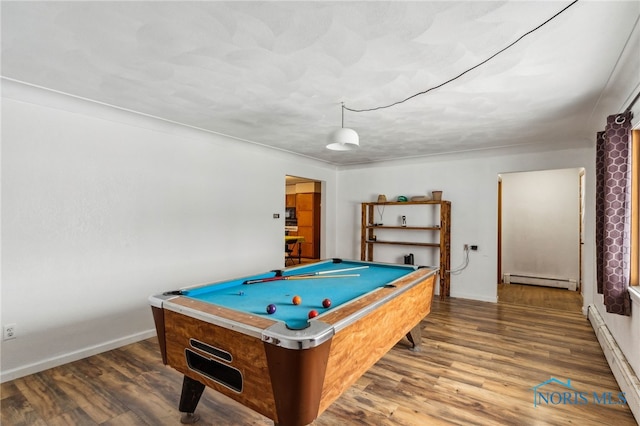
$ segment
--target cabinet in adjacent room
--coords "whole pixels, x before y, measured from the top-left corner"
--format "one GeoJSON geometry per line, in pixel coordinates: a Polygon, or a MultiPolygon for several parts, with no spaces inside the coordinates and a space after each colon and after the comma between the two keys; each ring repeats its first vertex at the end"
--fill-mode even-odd
{"type": "Polygon", "coordinates": [[[309,193],[297,193],[295,206],[296,208],[297,226],[298,228],[297,235],[304,237],[304,242],[301,243],[302,257],[316,259],[320,257],[320,232],[321,194],[316,192],[309,193]]]}

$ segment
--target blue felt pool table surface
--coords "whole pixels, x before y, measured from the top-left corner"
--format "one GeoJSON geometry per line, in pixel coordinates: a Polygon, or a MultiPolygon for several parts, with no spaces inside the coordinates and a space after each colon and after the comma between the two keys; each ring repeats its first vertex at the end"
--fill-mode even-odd
{"type": "Polygon", "coordinates": [[[252,284],[243,284],[248,280],[268,278],[276,276],[273,271],[248,277],[211,284],[196,288],[183,290],[183,295],[200,301],[214,304],[228,308],[281,321],[293,329],[304,328],[308,322],[308,312],[315,309],[320,316],[327,311],[349,302],[386,285],[414,271],[416,267],[411,265],[371,264],[367,262],[347,261],[335,262],[329,260],[283,270],[282,276],[315,273],[322,273],[310,279],[281,280],[252,284]],[[267,314],[267,307],[270,303],[277,307],[274,314],[267,314]],[[297,294],[302,300],[298,306],[291,301],[297,294]],[[324,308],[322,303],[325,298],[331,301],[330,308],[324,308]],[[340,278],[331,278],[332,275],[359,275],[340,278]],[[360,268],[346,271],[326,272],[351,268],[360,268]]]}

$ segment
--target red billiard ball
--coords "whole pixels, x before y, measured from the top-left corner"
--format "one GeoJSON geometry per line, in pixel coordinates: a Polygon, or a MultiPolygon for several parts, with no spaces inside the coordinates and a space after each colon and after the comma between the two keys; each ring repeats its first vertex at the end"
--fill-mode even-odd
{"type": "Polygon", "coordinates": [[[292,298],[292,303],[295,305],[300,305],[302,301],[301,297],[297,295],[292,298]]]}
{"type": "Polygon", "coordinates": [[[276,305],[272,304],[269,304],[266,308],[266,312],[269,314],[274,314],[276,311],[276,305]]]}
{"type": "Polygon", "coordinates": [[[322,301],[322,304],[324,308],[329,308],[331,305],[331,300],[327,298],[322,301]]]}
{"type": "Polygon", "coordinates": [[[309,319],[316,318],[314,317],[318,316],[318,312],[315,310],[311,310],[310,312],[309,310],[308,317],[309,319]]]}

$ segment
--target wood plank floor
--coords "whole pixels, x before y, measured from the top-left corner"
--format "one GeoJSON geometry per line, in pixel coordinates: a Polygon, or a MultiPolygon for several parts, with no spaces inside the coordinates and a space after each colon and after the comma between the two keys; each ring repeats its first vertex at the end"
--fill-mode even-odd
{"type": "MultiPolygon", "coordinates": [[[[503,303],[496,304],[452,298],[446,301],[435,300],[432,313],[422,321],[422,351],[417,353],[408,350],[408,341],[401,341],[312,424],[319,426],[354,425],[579,425],[584,426],[609,424],[618,426],[637,425],[627,405],[596,404],[591,399],[592,392],[611,392],[615,399],[619,390],[588,322],[582,315],[574,312],[503,303]],[[565,382],[570,379],[575,392],[584,392],[590,399],[580,404],[540,404],[535,408],[533,388],[552,377],[565,382]]],[[[155,339],[149,339],[1,385],[1,425],[179,425],[178,401],[181,385],[181,375],[162,364],[155,339]]],[[[199,425],[273,425],[271,421],[212,391],[207,388],[197,410],[201,417],[199,425]]],[[[567,389],[556,384],[548,384],[543,390],[560,394],[567,389]]]]}
{"type": "MultiPolygon", "coordinates": [[[[583,301],[582,296],[579,291],[570,291],[566,289],[532,285],[513,284],[497,283],[498,298],[501,303],[505,303],[565,310],[571,312],[581,312],[583,301]]],[[[301,258],[301,264],[317,263],[320,259],[301,258]]]]}
{"type": "Polygon", "coordinates": [[[506,303],[554,309],[558,309],[570,312],[581,312],[583,301],[580,292],[576,291],[570,291],[566,289],[528,285],[514,284],[506,284],[502,283],[498,285],[498,300],[502,303],[506,303]]]}

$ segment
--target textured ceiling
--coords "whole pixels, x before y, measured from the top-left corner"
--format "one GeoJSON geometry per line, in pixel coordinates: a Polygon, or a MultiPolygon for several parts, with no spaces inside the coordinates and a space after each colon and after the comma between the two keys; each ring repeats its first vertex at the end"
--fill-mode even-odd
{"type": "Polygon", "coordinates": [[[361,146],[357,151],[337,152],[326,150],[327,135],[341,125],[341,102],[354,109],[367,109],[393,103],[447,81],[496,53],[567,6],[571,1],[363,2],[2,2],[2,76],[51,89],[333,163],[346,164],[527,144],[592,144],[590,120],[640,12],[640,1],[600,2],[583,0],[494,59],[447,85],[393,107],[370,112],[345,112],[345,125],[359,132],[361,146]]]}

